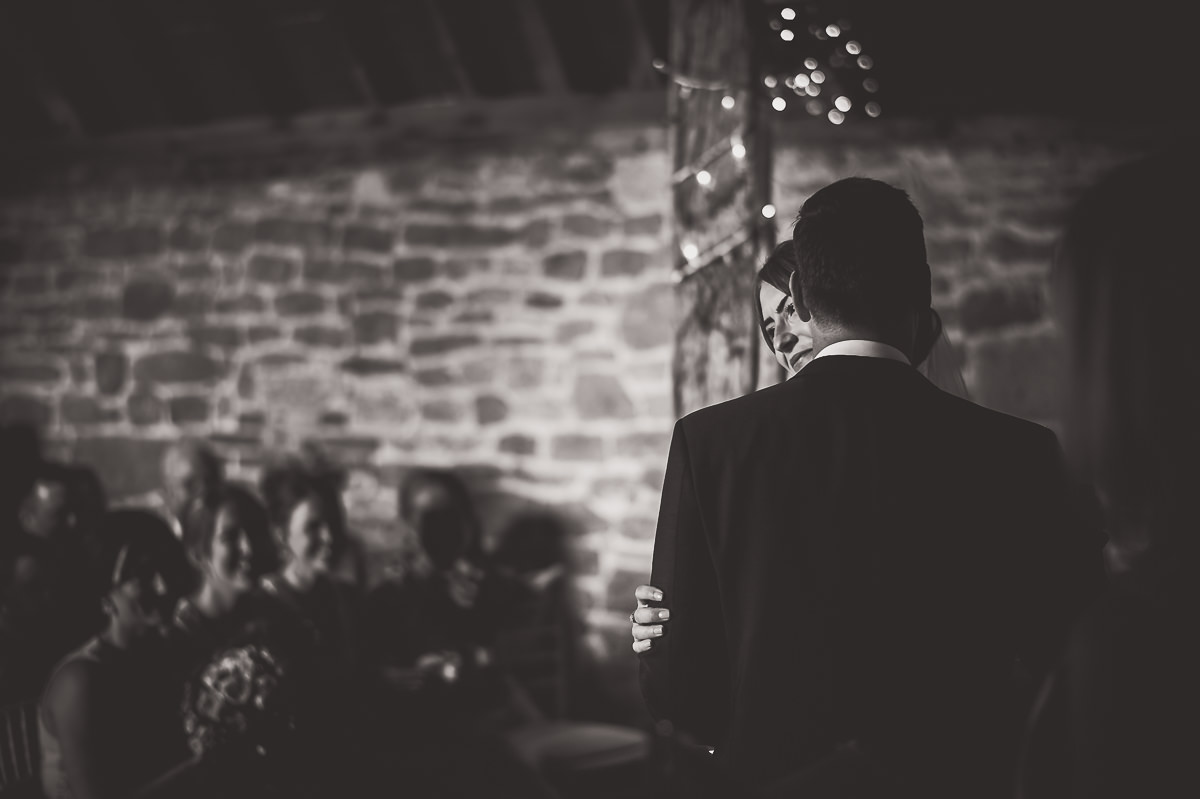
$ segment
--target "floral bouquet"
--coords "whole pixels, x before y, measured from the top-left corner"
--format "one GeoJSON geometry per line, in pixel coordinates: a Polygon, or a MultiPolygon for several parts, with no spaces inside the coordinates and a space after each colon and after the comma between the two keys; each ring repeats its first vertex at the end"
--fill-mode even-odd
{"type": "Polygon", "coordinates": [[[285,744],[295,727],[294,716],[285,695],[286,675],[282,665],[268,648],[256,645],[245,645],[221,652],[186,686],[183,709],[183,719],[190,749],[198,757],[219,749],[235,749],[263,756],[285,744]]]}

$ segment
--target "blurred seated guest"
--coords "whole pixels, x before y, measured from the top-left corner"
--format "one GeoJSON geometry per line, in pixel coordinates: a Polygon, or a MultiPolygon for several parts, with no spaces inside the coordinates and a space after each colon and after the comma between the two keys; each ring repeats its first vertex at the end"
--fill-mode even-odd
{"type": "Polygon", "coordinates": [[[245,598],[259,588],[262,579],[278,570],[280,563],[278,544],[271,531],[265,507],[248,489],[228,482],[221,487],[214,504],[214,523],[194,538],[187,554],[200,575],[200,586],[194,593],[181,599],[175,611],[174,624],[180,647],[206,658],[240,632],[240,625],[247,623],[245,598]]]}
{"type": "Polygon", "coordinates": [[[97,587],[93,540],[95,512],[103,506],[103,492],[83,503],[79,489],[90,470],[41,461],[30,470],[32,484],[19,506],[17,530],[10,541],[8,557],[0,563],[0,704],[38,697],[55,663],[88,638],[100,621],[95,599],[97,587]]]}
{"type": "Polygon", "coordinates": [[[101,631],[57,666],[44,693],[39,713],[39,735],[42,754],[42,788],[47,799],[109,797],[125,797],[176,763],[183,754],[172,745],[178,739],[170,734],[178,722],[171,682],[164,678],[164,653],[160,634],[181,594],[188,589],[191,574],[183,552],[164,520],[145,510],[120,510],[106,513],[100,530],[108,547],[103,557],[109,578],[101,603],[108,622],[101,631]]]}
{"type": "Polygon", "coordinates": [[[7,556],[9,546],[16,534],[18,510],[32,486],[35,467],[42,462],[42,450],[40,437],[37,428],[29,424],[5,422],[0,424],[0,564],[7,556]]]}
{"type": "Polygon", "coordinates": [[[418,549],[408,572],[400,581],[382,585],[371,597],[373,637],[396,685],[408,689],[412,718],[429,717],[429,722],[457,729],[494,730],[528,719],[528,708],[506,676],[494,667],[493,641],[502,617],[519,596],[520,585],[494,571],[482,552],[481,526],[465,484],[451,471],[428,469],[410,471],[399,488],[400,517],[415,534],[418,549]]]}
{"type": "Polygon", "coordinates": [[[204,533],[212,521],[213,507],[225,478],[221,459],[208,443],[196,438],[183,438],[171,445],[164,453],[161,464],[162,482],[161,494],[157,497],[175,533],[184,543],[186,550],[192,547],[191,539],[204,533]]]}
{"type": "Polygon", "coordinates": [[[259,482],[259,490],[267,509],[269,520],[277,531],[287,530],[289,522],[288,517],[304,494],[315,492],[319,495],[328,528],[330,562],[321,569],[324,575],[364,590],[366,583],[365,556],[359,543],[350,535],[346,513],[341,496],[346,480],[345,472],[313,445],[307,445],[298,453],[286,453],[275,457],[265,468],[259,482]]]}
{"type": "Polygon", "coordinates": [[[1200,622],[1200,509],[1194,494],[1200,482],[1200,428],[1196,423],[1195,386],[1200,385],[1200,338],[1193,319],[1200,283],[1193,231],[1198,206],[1194,189],[1200,181],[1200,156],[1178,152],[1119,167],[1084,195],[1068,219],[1054,268],[1055,303],[1067,355],[1067,452],[1098,489],[1110,536],[1108,589],[1075,628],[1060,665],[1045,688],[1026,751],[1019,792],[1026,797],[1137,797],[1200,796],[1200,774],[1194,759],[1200,744],[1200,651],[1195,644],[1200,622]]]}

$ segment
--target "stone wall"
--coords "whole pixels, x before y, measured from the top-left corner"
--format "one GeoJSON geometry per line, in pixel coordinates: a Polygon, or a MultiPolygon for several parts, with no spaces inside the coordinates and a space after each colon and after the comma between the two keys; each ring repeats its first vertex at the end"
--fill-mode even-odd
{"type": "MultiPolygon", "coordinates": [[[[238,130],[155,136],[29,156],[0,202],[0,418],[40,424],[55,454],[94,463],[114,496],[138,495],[154,488],[163,444],[184,433],[208,437],[227,459],[232,476],[253,480],[266,452],[315,442],[349,467],[348,507],[380,570],[401,543],[394,527],[395,485],[407,467],[455,466],[469,477],[493,531],[523,507],[551,508],[572,532],[576,581],[594,652],[628,678],[626,616],[633,586],[646,577],[672,417],[670,370],[674,315],[665,120],[658,96],[420,111],[378,128],[346,118],[315,120],[286,131],[238,130]]],[[[965,359],[968,383],[978,401],[1034,420],[1055,421],[1044,276],[1057,226],[1066,205],[1099,170],[1146,148],[1147,138],[1095,142],[1061,126],[1030,121],[938,131],[927,125],[887,124],[845,132],[809,123],[777,131],[776,190],[781,236],[807,193],[838,177],[865,173],[909,188],[926,218],[937,302],[965,359]]]]}

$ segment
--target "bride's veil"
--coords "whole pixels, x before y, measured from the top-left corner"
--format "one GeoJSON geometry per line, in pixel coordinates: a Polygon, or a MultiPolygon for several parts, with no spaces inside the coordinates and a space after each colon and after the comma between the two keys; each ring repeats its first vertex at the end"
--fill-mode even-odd
{"type": "Polygon", "coordinates": [[[942,390],[965,399],[969,399],[968,393],[962,374],[957,352],[947,336],[944,328],[939,324],[940,330],[928,355],[917,369],[936,386],[942,390]]]}

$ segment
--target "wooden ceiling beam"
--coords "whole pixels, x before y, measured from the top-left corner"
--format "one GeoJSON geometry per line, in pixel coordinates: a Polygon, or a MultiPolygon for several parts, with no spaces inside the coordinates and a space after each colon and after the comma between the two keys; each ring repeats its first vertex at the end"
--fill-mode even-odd
{"type": "Polygon", "coordinates": [[[257,0],[212,0],[212,6],[217,23],[232,45],[268,114],[280,121],[288,119],[305,110],[306,101],[276,41],[270,22],[257,0]]]}
{"type": "Polygon", "coordinates": [[[22,36],[13,18],[8,5],[0,3],[0,52],[6,55],[17,75],[36,99],[46,116],[66,140],[83,140],[87,138],[87,133],[80,115],[56,82],[40,57],[27,43],[27,37],[22,36]]]}
{"type": "Polygon", "coordinates": [[[516,0],[516,8],[522,33],[533,59],[534,72],[539,86],[544,93],[559,94],[567,92],[569,88],[562,62],[545,18],[536,0],[516,0]]]}
{"type": "Polygon", "coordinates": [[[459,96],[470,99],[476,95],[476,91],[465,67],[464,63],[446,20],[441,11],[436,0],[421,0],[434,32],[436,45],[459,96]]]}
{"type": "Polygon", "coordinates": [[[614,4],[619,13],[623,15],[630,37],[631,44],[627,78],[629,87],[634,90],[649,89],[659,86],[658,74],[653,67],[654,54],[650,36],[638,7],[637,0],[619,0],[614,4]]]}

